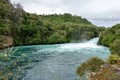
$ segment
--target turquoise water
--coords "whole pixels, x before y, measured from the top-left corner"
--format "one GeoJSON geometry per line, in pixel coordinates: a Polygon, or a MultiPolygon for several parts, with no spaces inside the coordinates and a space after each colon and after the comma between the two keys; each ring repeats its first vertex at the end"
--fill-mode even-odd
{"type": "Polygon", "coordinates": [[[79,77],[78,76],[76,73],[77,67],[83,62],[92,57],[96,56],[102,58],[103,60],[107,59],[107,58],[110,54],[110,52],[108,48],[103,46],[98,46],[97,43],[99,39],[98,38],[94,38],[87,42],[81,43],[69,43],[63,44],[45,45],[41,45],[29,46],[25,46],[17,47],[17,54],[19,55],[21,53],[25,53],[25,54],[29,60],[30,59],[32,62],[28,64],[33,66],[32,67],[28,69],[26,69],[26,72],[23,79],[21,80],[74,80],[79,77]]]}

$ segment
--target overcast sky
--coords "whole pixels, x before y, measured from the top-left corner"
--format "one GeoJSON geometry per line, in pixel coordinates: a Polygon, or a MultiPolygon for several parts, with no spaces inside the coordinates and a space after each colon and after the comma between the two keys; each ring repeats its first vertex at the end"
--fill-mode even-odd
{"type": "Polygon", "coordinates": [[[53,14],[58,13],[56,14],[62,13],[60,14],[66,13],[70,13],[74,15],[82,16],[82,17],[86,18],[94,24],[98,26],[104,26],[109,27],[117,23],[120,23],[120,0],[11,0],[12,2],[13,4],[13,2],[17,3],[19,2],[23,6],[24,10],[31,13],[44,14],[53,14]]]}

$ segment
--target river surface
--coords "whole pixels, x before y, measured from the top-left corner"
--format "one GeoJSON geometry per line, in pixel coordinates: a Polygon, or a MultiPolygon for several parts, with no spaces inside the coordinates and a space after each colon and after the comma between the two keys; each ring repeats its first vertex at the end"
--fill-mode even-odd
{"type": "Polygon", "coordinates": [[[61,44],[47,45],[43,45],[25,46],[17,47],[17,54],[24,53],[25,53],[25,56],[32,61],[32,62],[28,64],[33,66],[32,67],[28,69],[26,69],[26,72],[23,79],[21,80],[74,80],[78,78],[79,77],[76,73],[77,67],[83,62],[92,57],[96,57],[95,56],[102,58],[104,60],[106,60],[110,54],[109,48],[102,46],[98,46],[97,43],[99,39],[98,38],[94,38],[86,42],[82,43],[71,43],[61,44]]]}

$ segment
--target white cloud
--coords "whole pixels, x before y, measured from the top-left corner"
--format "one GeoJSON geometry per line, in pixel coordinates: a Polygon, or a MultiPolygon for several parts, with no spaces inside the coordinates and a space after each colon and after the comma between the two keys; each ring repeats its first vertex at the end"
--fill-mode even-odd
{"type": "Polygon", "coordinates": [[[115,24],[119,22],[120,22],[119,13],[120,15],[120,4],[119,6],[120,0],[10,0],[13,2],[18,2],[22,4],[25,10],[26,11],[31,13],[44,14],[64,13],[69,13],[84,17],[86,18],[94,24],[98,25],[99,26],[110,26],[115,24]]]}

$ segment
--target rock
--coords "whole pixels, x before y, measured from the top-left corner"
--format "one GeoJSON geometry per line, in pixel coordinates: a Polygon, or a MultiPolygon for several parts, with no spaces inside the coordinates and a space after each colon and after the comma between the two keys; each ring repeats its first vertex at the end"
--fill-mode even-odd
{"type": "Polygon", "coordinates": [[[2,49],[10,47],[13,45],[13,38],[9,36],[0,35],[0,49],[2,49]]]}

